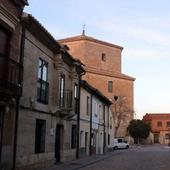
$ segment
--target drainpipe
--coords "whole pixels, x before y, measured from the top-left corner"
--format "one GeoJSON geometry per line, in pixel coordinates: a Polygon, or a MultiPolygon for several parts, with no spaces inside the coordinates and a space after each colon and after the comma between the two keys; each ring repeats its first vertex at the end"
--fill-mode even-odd
{"type": "Polygon", "coordinates": [[[89,143],[90,156],[92,156],[92,95],[91,93],[90,102],[90,143],[89,141],[90,145],[89,143]]]}
{"type": "MultiPolygon", "coordinates": [[[[20,68],[19,71],[19,77],[18,75],[20,86],[21,84],[21,89],[19,90],[21,90],[19,96],[17,96],[16,101],[16,107],[15,120],[14,135],[14,144],[13,159],[13,165],[12,170],[15,170],[16,168],[16,160],[17,144],[18,128],[18,124],[19,112],[19,108],[20,98],[22,94],[22,87],[21,82],[22,84],[23,74],[23,69],[20,68]]],[[[23,66],[24,51],[25,41],[25,29],[23,25],[22,28],[22,32],[20,46],[20,65],[23,66]]]]}
{"type": "Polygon", "coordinates": [[[104,128],[103,136],[104,134],[103,138],[104,136],[103,140],[104,138],[103,145],[103,155],[105,153],[106,139],[105,126],[105,118],[106,114],[105,116],[106,111],[105,108],[105,104],[104,107],[104,126],[103,130],[104,128]]]}
{"type": "Polygon", "coordinates": [[[17,136],[18,124],[19,110],[19,97],[17,97],[16,102],[16,107],[15,120],[14,135],[14,143],[13,158],[13,165],[12,170],[15,170],[16,166],[16,158],[17,144],[17,136]]]}
{"type": "Polygon", "coordinates": [[[0,139],[1,137],[0,146],[0,165],[1,163],[1,158],[2,150],[3,136],[3,132],[4,122],[4,118],[5,110],[4,107],[1,111],[3,112],[1,113],[0,114],[2,114],[2,119],[0,123],[1,123],[1,134],[0,139]]]}
{"type": "Polygon", "coordinates": [[[81,91],[80,88],[81,90],[81,84],[80,86],[82,77],[85,73],[84,71],[83,73],[79,75],[79,79],[78,94],[78,106],[77,121],[77,144],[76,155],[76,159],[80,158],[79,157],[79,140],[80,126],[80,112],[81,112],[80,108],[81,94],[80,95],[81,91]]]}

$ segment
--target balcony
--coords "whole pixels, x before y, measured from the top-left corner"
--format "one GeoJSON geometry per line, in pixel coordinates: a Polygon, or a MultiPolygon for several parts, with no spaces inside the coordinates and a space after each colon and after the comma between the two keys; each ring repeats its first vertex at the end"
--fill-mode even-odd
{"type": "Polygon", "coordinates": [[[21,95],[21,76],[23,71],[23,67],[20,64],[13,60],[8,57],[4,56],[0,54],[0,89],[2,92],[0,93],[6,95],[4,96],[9,96],[16,97],[21,95]]]}
{"type": "Polygon", "coordinates": [[[64,116],[69,115],[71,111],[73,111],[72,101],[73,103],[72,95],[72,91],[70,90],[64,90],[64,92],[60,94],[59,105],[60,112],[60,116],[64,116]]]}

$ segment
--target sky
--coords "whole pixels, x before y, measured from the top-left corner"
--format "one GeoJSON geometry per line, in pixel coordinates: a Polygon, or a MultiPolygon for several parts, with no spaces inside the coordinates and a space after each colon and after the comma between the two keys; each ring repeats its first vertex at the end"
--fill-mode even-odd
{"type": "Polygon", "coordinates": [[[60,0],[62,1],[52,0],[47,1],[45,0],[28,0],[29,6],[25,8],[25,12],[31,13],[56,39],[59,39],[82,34],[82,25],[86,24],[86,35],[115,44],[119,45],[124,47],[122,54],[122,72],[136,78],[134,85],[134,107],[136,118],[140,118],[147,113],[170,113],[170,0],[120,0],[122,1],[114,0],[60,0]]]}

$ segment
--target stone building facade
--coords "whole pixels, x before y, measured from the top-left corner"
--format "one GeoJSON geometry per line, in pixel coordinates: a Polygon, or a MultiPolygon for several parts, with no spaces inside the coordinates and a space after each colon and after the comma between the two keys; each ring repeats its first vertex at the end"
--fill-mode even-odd
{"type": "Polygon", "coordinates": [[[90,85],[85,81],[81,81],[81,85],[80,106],[80,155],[82,156],[86,156],[94,154],[102,154],[109,150],[110,149],[112,149],[112,141],[114,133],[112,126],[113,124],[113,120],[112,115],[110,111],[111,101],[106,97],[98,90],[90,85]]]}
{"type": "Polygon", "coordinates": [[[21,94],[22,80],[22,50],[21,46],[22,38],[22,29],[21,25],[20,20],[24,6],[28,4],[26,0],[0,0],[0,169],[9,170],[15,167],[16,145],[17,124],[18,116],[18,105],[21,94]]]}
{"type": "Polygon", "coordinates": [[[115,136],[122,137],[126,136],[126,130],[129,123],[133,118],[134,104],[134,93],[133,95],[134,81],[135,79],[122,73],[122,66],[121,62],[122,58],[121,55],[123,47],[106,42],[87,36],[84,34],[79,36],[59,40],[60,43],[68,45],[70,49],[70,54],[77,58],[81,60],[83,64],[85,64],[86,73],[83,79],[87,80],[90,84],[98,89],[106,96],[111,99],[113,104],[112,107],[112,111],[114,120],[115,130],[115,136]]]}
{"type": "Polygon", "coordinates": [[[151,127],[151,133],[147,140],[145,141],[148,143],[152,143],[169,144],[170,142],[170,113],[147,113],[143,118],[144,121],[149,123],[151,127]]]}
{"type": "Polygon", "coordinates": [[[18,127],[17,154],[16,160],[17,170],[24,169],[24,170],[31,169],[41,168],[55,163],[68,161],[76,158],[77,148],[77,129],[78,123],[77,119],[79,112],[79,102],[78,98],[79,86],[79,80],[84,70],[80,62],[72,58],[72,57],[67,51],[66,47],[60,45],[55,40],[41,24],[33,17],[29,14],[24,14],[22,20],[25,39],[24,40],[24,58],[23,89],[20,105],[18,127]]]}

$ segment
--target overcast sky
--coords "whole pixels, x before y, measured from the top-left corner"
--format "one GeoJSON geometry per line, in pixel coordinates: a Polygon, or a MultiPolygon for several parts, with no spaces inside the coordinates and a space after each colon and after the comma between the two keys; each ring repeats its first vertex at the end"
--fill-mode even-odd
{"type": "Polygon", "coordinates": [[[25,8],[26,12],[30,13],[39,20],[41,24],[45,26],[48,31],[57,39],[78,35],[82,33],[82,25],[86,23],[86,35],[125,47],[122,54],[122,72],[136,78],[134,89],[135,110],[137,118],[142,118],[142,115],[149,112],[170,112],[170,1],[168,0],[110,0],[63,0],[59,1],[55,0],[29,0],[29,6],[25,8]]]}

